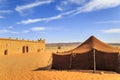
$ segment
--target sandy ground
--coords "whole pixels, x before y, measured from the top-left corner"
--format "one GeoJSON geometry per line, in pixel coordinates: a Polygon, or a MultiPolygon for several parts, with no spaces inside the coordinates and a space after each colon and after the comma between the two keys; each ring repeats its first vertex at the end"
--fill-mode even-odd
{"type": "Polygon", "coordinates": [[[0,76],[0,80],[120,80],[120,75],[118,74],[98,74],[88,73],[84,73],[77,71],[79,72],[69,71],[15,71],[11,72],[8,72],[1,75],[0,76]]]}
{"type": "MultiPolygon", "coordinates": [[[[50,70],[41,70],[33,71],[39,68],[44,67],[50,64],[51,64],[52,59],[51,58],[51,53],[54,52],[58,51],[58,50],[57,47],[51,47],[47,48],[47,49],[45,53],[38,53],[24,54],[14,55],[0,56],[0,80],[120,80],[120,74],[114,73],[103,73],[105,74],[96,73],[94,74],[90,72],[89,74],[89,72],[77,71],[66,71],[68,70],[64,71],[50,70]]],[[[60,51],[62,51],[70,49],[74,47],[73,45],[72,47],[66,48],[67,47],[62,47],[60,51]]]]}

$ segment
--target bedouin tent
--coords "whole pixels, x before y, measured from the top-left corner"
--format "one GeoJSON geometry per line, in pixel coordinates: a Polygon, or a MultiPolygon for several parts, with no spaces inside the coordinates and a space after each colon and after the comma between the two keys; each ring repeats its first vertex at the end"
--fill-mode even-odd
{"type": "Polygon", "coordinates": [[[118,71],[120,66],[119,59],[119,53],[120,49],[116,48],[118,47],[113,47],[99,40],[93,36],[91,36],[91,37],[87,39],[87,40],[77,47],[76,48],[69,51],[67,51],[59,53],[53,53],[53,57],[52,68],[57,69],[80,69],[84,70],[84,69],[105,70],[118,71]]]}

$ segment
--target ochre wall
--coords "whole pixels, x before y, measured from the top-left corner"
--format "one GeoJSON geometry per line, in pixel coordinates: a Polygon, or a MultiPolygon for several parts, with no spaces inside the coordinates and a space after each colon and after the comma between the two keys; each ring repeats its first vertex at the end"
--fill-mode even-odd
{"type": "Polygon", "coordinates": [[[6,39],[0,38],[0,55],[5,55],[6,52],[7,55],[16,54],[22,54],[23,52],[23,54],[26,53],[33,53],[40,52],[44,52],[45,48],[45,40],[33,41],[25,40],[11,39],[6,39]],[[23,51],[23,46],[24,48],[24,53],[23,51]]]}

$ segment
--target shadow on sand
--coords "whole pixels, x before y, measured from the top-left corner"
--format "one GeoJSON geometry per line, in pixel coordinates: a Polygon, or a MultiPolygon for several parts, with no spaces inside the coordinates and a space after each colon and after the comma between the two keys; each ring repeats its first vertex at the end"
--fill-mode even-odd
{"type": "MultiPolygon", "coordinates": [[[[89,73],[93,73],[93,70],[81,70],[77,69],[79,70],[74,69],[66,70],[60,70],[54,69],[52,68],[52,64],[49,65],[44,67],[42,67],[38,68],[32,71],[45,71],[43,70],[52,71],[63,71],[72,72],[76,72],[89,73]]],[[[98,70],[97,71],[96,69],[95,74],[107,74],[105,73],[110,74],[116,74],[118,72],[110,71],[98,70]]]]}
{"type": "Polygon", "coordinates": [[[52,64],[49,65],[44,67],[41,67],[34,70],[33,71],[45,70],[51,70],[52,66],[52,64]]]}

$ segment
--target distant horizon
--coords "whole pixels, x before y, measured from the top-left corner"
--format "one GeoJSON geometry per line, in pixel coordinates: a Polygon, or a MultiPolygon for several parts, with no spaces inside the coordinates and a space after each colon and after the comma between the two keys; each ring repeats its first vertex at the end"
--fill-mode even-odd
{"type": "MultiPolygon", "coordinates": [[[[62,43],[83,43],[85,41],[81,42],[77,42],[73,41],[74,42],[55,42],[51,43],[53,42],[49,42],[47,43],[46,41],[46,44],[55,44],[59,43],[57,44],[62,43]]],[[[102,41],[105,43],[110,44],[120,44],[120,42],[117,43],[113,42],[106,42],[102,41]]]]}
{"type": "Polygon", "coordinates": [[[0,0],[0,37],[3,38],[7,38],[11,37],[12,38],[16,38],[28,40],[37,40],[41,38],[46,40],[47,43],[51,43],[70,42],[83,42],[92,35],[93,35],[99,39],[106,43],[120,43],[120,0],[27,0],[15,0],[11,1],[7,0],[0,0]]]}
{"type": "MultiPolygon", "coordinates": [[[[17,40],[15,39],[19,40],[23,40],[28,41],[28,40],[32,41],[36,41],[41,40],[39,39],[45,40],[46,44],[56,43],[54,44],[59,43],[82,43],[87,40],[89,37],[86,39],[84,39],[84,41],[70,41],[64,42],[66,41],[56,42],[58,41],[54,42],[47,42],[46,39],[41,38],[37,39],[30,39],[18,38],[6,37],[7,38],[1,37],[0,38],[5,39],[10,39],[17,40]]],[[[99,39],[99,38],[96,37],[96,38],[105,43],[112,44],[120,44],[120,42],[104,42],[104,41],[99,39]]]]}

